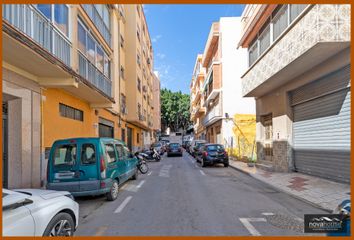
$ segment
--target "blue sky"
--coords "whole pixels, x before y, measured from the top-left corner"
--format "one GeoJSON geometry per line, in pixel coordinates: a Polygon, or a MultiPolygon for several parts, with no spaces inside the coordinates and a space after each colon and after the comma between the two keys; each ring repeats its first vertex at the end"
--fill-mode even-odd
{"type": "Polygon", "coordinates": [[[173,91],[177,91],[181,90],[184,93],[189,93],[189,87],[194,66],[197,54],[202,53],[209,33],[212,22],[218,21],[220,17],[240,16],[244,8],[244,5],[172,5],[144,4],[144,9],[146,17],[154,51],[154,69],[160,73],[161,88],[167,88],[173,91]]]}

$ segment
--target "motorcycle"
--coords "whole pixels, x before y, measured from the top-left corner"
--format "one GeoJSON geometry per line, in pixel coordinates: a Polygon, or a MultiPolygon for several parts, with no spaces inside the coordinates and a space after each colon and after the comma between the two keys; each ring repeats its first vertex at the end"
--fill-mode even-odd
{"type": "Polygon", "coordinates": [[[151,148],[148,150],[143,150],[141,154],[144,156],[146,161],[155,161],[159,162],[161,160],[161,156],[160,155],[155,148],[151,148]]]}
{"type": "Polygon", "coordinates": [[[149,168],[146,161],[145,160],[144,156],[141,155],[141,153],[137,152],[134,154],[135,156],[138,160],[137,167],[139,171],[143,174],[146,174],[149,170],[149,168]]]}
{"type": "Polygon", "coordinates": [[[350,216],[351,214],[351,203],[349,199],[343,201],[333,210],[333,214],[340,214],[342,217],[341,221],[342,220],[346,226],[345,225],[346,231],[338,233],[328,233],[327,236],[350,236],[351,234],[350,230],[351,224],[350,216]]]}

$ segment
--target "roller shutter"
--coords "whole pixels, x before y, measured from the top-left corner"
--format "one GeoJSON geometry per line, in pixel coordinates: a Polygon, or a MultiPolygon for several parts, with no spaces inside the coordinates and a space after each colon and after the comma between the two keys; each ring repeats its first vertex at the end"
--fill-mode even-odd
{"type": "Polygon", "coordinates": [[[290,93],[290,98],[293,109],[293,138],[294,164],[297,171],[338,181],[345,182],[350,182],[350,82],[350,66],[348,66],[321,78],[290,93]]]}

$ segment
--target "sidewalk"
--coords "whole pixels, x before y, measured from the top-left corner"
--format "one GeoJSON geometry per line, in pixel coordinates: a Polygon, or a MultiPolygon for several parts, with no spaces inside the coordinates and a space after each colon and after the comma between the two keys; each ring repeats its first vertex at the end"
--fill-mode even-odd
{"type": "Polygon", "coordinates": [[[350,185],[339,183],[316,177],[294,172],[290,173],[281,173],[265,171],[255,167],[248,167],[247,163],[238,161],[230,160],[230,167],[243,172],[280,190],[301,199],[316,205],[324,209],[332,211],[342,200],[350,199],[350,185]]]}

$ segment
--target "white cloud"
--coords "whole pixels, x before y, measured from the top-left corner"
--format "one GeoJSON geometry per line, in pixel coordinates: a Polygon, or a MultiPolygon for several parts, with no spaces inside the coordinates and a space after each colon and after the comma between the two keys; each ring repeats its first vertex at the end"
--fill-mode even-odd
{"type": "Polygon", "coordinates": [[[162,53],[158,53],[157,52],[156,57],[162,60],[166,57],[166,55],[162,53]]]}
{"type": "Polygon", "coordinates": [[[161,38],[162,38],[162,35],[157,35],[150,40],[155,43],[156,42],[161,38]]]}

